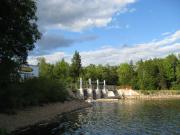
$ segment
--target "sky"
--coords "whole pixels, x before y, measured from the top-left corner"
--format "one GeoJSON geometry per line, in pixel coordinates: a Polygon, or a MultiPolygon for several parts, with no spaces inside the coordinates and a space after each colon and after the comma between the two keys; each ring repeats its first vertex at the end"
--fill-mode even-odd
{"type": "Polygon", "coordinates": [[[75,51],[79,52],[81,56],[83,66],[86,66],[90,64],[115,65],[133,60],[135,62],[141,59],[161,58],[173,53],[176,54],[180,53],[180,0],[37,0],[37,13],[39,30],[42,34],[41,39],[35,43],[35,49],[29,53],[28,62],[31,64],[37,64],[37,60],[40,56],[46,58],[46,61],[50,63],[55,63],[63,58],[68,62],[71,62],[71,59],[75,51]]]}

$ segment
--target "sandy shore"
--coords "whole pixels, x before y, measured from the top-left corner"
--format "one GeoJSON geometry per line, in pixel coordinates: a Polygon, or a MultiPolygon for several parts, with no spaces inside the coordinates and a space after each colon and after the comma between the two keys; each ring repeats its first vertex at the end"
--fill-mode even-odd
{"type": "Polygon", "coordinates": [[[58,103],[48,104],[41,107],[42,106],[28,108],[22,111],[18,111],[17,114],[13,115],[0,114],[0,128],[7,129],[8,131],[12,131],[18,128],[23,127],[30,125],[33,125],[42,121],[47,121],[52,119],[56,116],[63,113],[69,112],[80,109],[84,108],[89,107],[92,105],[83,101],[68,101],[63,103],[58,103]]]}

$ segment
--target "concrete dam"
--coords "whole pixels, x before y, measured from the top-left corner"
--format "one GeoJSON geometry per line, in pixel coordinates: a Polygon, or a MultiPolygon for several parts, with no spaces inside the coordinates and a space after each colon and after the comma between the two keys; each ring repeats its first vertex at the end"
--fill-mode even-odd
{"type": "Polygon", "coordinates": [[[111,99],[111,98],[115,99],[119,99],[132,96],[139,96],[139,92],[138,94],[136,91],[129,89],[119,89],[114,85],[106,85],[106,81],[100,82],[99,80],[93,81],[90,79],[88,81],[88,85],[87,85],[83,87],[83,82],[82,78],[80,78],[80,82],[78,92],[78,98],[81,99],[87,100],[88,99],[96,99],[107,98],[111,99]]]}

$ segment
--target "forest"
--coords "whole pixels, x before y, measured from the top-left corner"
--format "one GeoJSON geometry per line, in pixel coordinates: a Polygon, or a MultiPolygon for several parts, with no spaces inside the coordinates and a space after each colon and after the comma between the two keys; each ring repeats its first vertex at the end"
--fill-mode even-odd
{"type": "Polygon", "coordinates": [[[80,76],[84,80],[88,80],[90,77],[93,81],[98,79],[101,81],[106,80],[108,85],[113,85],[120,86],[124,88],[129,87],[136,90],[176,90],[180,89],[180,55],[176,56],[177,55],[172,54],[164,58],[157,58],[146,60],[142,60],[135,62],[131,61],[128,63],[122,63],[116,66],[104,65],[97,65],[91,64],[82,68],[81,60],[81,56],[76,51],[72,60],[72,64],[67,63],[64,59],[54,64],[50,64],[46,62],[44,58],[39,58],[40,76],[45,77],[52,79],[57,79],[62,81],[68,84],[77,83],[80,76]]]}

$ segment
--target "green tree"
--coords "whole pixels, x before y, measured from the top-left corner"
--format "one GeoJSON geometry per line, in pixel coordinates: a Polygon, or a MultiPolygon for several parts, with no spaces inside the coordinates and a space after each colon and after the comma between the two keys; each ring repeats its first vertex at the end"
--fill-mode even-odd
{"type": "Polygon", "coordinates": [[[73,79],[74,83],[75,81],[78,77],[79,77],[82,72],[81,57],[79,53],[80,52],[75,51],[75,52],[72,59],[71,70],[71,75],[73,79]]]}
{"type": "Polygon", "coordinates": [[[172,89],[180,90],[180,55],[179,53],[178,60],[176,67],[176,82],[173,84],[172,89]]]}
{"type": "Polygon", "coordinates": [[[46,62],[45,58],[39,58],[39,62],[38,63],[39,67],[39,71],[40,77],[52,79],[54,78],[53,74],[53,70],[54,66],[50,64],[46,63],[46,62]]]}
{"type": "Polygon", "coordinates": [[[62,81],[69,82],[71,80],[70,75],[70,70],[69,72],[70,68],[70,67],[68,63],[63,59],[61,61],[57,62],[54,66],[53,72],[54,78],[62,81]]]}
{"type": "Polygon", "coordinates": [[[155,62],[158,67],[159,72],[157,76],[158,86],[157,90],[158,89],[165,89],[163,90],[168,89],[168,83],[166,73],[165,75],[166,71],[164,65],[164,59],[154,59],[155,62]]]}
{"type": "Polygon", "coordinates": [[[92,64],[90,64],[90,65],[84,68],[84,75],[86,80],[88,80],[90,77],[92,80],[96,80],[98,78],[97,74],[96,65],[92,64]]]}
{"type": "Polygon", "coordinates": [[[125,64],[121,64],[118,68],[117,73],[118,71],[119,80],[119,84],[122,85],[132,85],[133,77],[134,72],[132,66],[127,63],[123,63],[125,64]]]}
{"type": "Polygon", "coordinates": [[[1,62],[0,71],[0,84],[5,83],[11,81],[13,76],[17,73],[19,65],[25,63],[28,55],[28,52],[34,48],[34,43],[40,38],[40,34],[37,28],[37,24],[36,23],[37,19],[36,14],[36,2],[33,0],[1,0],[0,3],[0,64],[1,62]]]}
{"type": "Polygon", "coordinates": [[[112,85],[116,85],[118,81],[117,68],[118,67],[113,66],[105,65],[107,66],[98,65],[98,66],[91,64],[90,65],[84,68],[84,72],[85,80],[86,80],[90,78],[93,80],[95,80],[99,79],[101,81],[106,80],[106,83],[112,85]]]}
{"type": "Polygon", "coordinates": [[[138,84],[140,89],[145,90],[145,89],[148,90],[153,90],[157,89],[158,85],[158,72],[159,74],[158,66],[155,64],[154,64],[153,60],[146,60],[148,61],[140,62],[138,63],[138,67],[137,71],[138,75],[138,84]]]}
{"type": "Polygon", "coordinates": [[[176,56],[172,54],[168,56],[164,59],[163,65],[165,69],[165,75],[167,79],[168,83],[167,81],[168,88],[170,88],[172,84],[172,83],[176,82],[176,78],[177,80],[176,75],[176,67],[178,63],[178,60],[176,56]]]}

